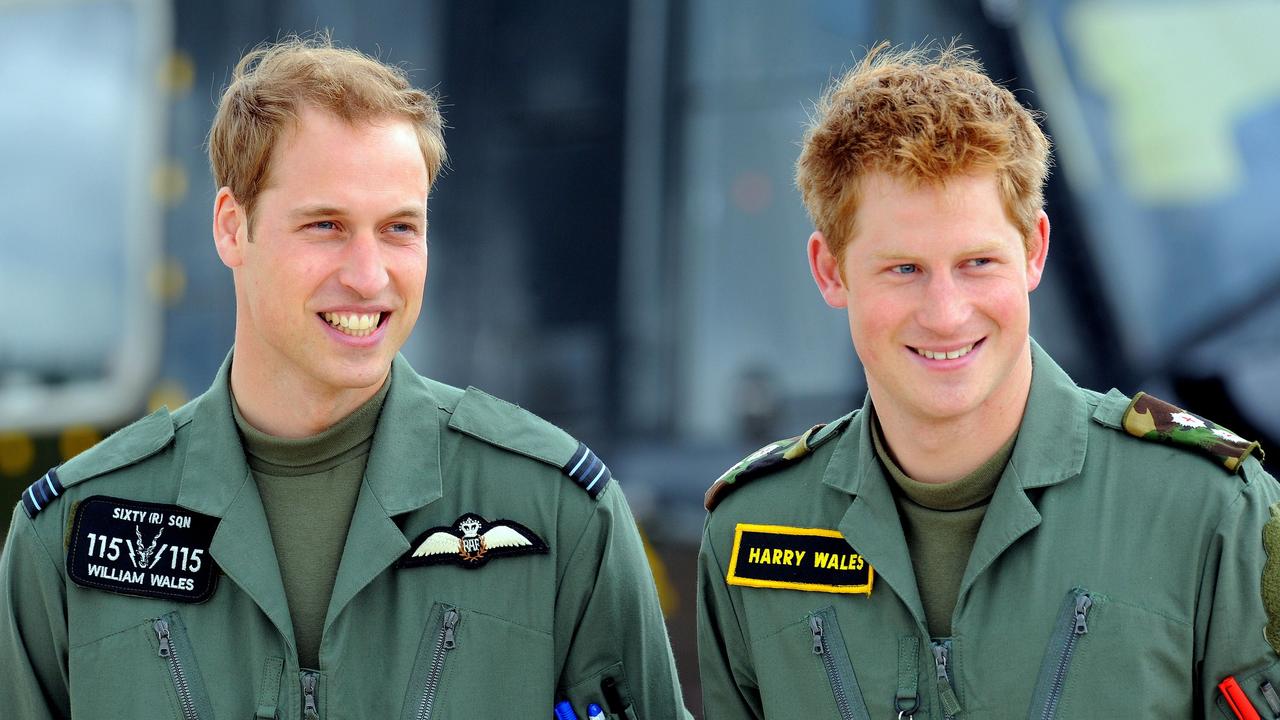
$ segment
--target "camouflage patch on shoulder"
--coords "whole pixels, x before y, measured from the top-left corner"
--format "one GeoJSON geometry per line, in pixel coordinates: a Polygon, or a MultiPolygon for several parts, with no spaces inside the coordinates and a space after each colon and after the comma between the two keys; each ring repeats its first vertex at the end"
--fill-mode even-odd
{"type": "Polygon", "coordinates": [[[808,441],[825,425],[820,424],[811,428],[802,435],[768,444],[751,454],[728,469],[715,481],[705,494],[704,505],[709,510],[713,509],[735,484],[770,473],[807,455],[812,449],[808,441]]]}
{"type": "Polygon", "coordinates": [[[1262,541],[1267,558],[1264,565],[1261,581],[1261,597],[1268,620],[1264,630],[1264,635],[1267,641],[1276,652],[1280,654],[1280,503],[1269,506],[1270,520],[1263,526],[1262,541]]]}
{"type": "Polygon", "coordinates": [[[1249,441],[1212,422],[1140,391],[1130,403],[1123,416],[1122,426],[1129,434],[1141,439],[1161,441],[1189,447],[1214,457],[1230,472],[1237,472],[1246,458],[1255,453],[1259,460],[1263,459],[1264,453],[1259,443],[1249,441]]]}

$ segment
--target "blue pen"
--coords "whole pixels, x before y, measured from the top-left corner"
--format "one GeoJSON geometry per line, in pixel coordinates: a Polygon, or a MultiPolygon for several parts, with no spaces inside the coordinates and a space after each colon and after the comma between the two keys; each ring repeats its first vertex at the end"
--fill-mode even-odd
{"type": "Polygon", "coordinates": [[[570,702],[566,700],[564,700],[557,703],[554,708],[554,716],[555,720],[579,720],[570,702]]]}
{"type": "Polygon", "coordinates": [[[588,720],[606,720],[606,717],[602,709],[599,705],[593,703],[588,706],[588,720]]]}

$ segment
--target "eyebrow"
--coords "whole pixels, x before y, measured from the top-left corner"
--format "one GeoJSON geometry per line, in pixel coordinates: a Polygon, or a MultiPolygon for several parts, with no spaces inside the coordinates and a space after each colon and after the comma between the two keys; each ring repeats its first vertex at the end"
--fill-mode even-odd
{"type": "MultiPolygon", "coordinates": [[[[298,208],[290,212],[290,216],[296,218],[306,218],[323,216],[344,215],[345,211],[338,207],[327,205],[311,205],[298,208]]],[[[420,205],[407,205],[399,208],[386,216],[390,218],[397,217],[409,217],[420,218],[425,216],[425,207],[420,205]]]]}
{"type": "Polygon", "coordinates": [[[311,205],[295,209],[290,212],[290,217],[311,217],[327,215],[338,215],[343,214],[341,210],[333,206],[317,205],[311,205]]]}
{"type": "MultiPolygon", "coordinates": [[[[997,254],[1003,248],[1003,244],[997,241],[993,241],[966,248],[957,254],[961,256],[984,256],[997,254]]],[[[879,261],[888,261],[913,259],[916,255],[893,251],[882,251],[871,254],[873,259],[879,261]]]]}

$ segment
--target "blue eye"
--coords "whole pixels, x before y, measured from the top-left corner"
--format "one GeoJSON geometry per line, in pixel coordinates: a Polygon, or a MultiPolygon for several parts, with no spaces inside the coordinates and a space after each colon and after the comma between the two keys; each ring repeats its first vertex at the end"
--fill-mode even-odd
{"type": "Polygon", "coordinates": [[[989,264],[992,262],[992,258],[977,258],[969,261],[969,264],[974,267],[981,267],[989,264]]]}
{"type": "Polygon", "coordinates": [[[311,227],[320,230],[333,230],[337,228],[336,224],[332,221],[318,221],[311,224],[311,227]]]}
{"type": "Polygon", "coordinates": [[[892,273],[904,275],[913,274],[917,271],[917,267],[912,264],[903,264],[894,266],[890,270],[892,273]]]}

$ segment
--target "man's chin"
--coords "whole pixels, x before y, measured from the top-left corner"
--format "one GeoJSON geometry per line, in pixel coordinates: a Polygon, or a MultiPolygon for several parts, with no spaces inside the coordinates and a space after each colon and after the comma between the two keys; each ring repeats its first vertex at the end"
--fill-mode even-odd
{"type": "Polygon", "coordinates": [[[942,424],[957,420],[976,412],[980,404],[976,398],[977,393],[970,388],[931,388],[924,384],[916,387],[908,400],[890,398],[890,402],[895,402],[904,409],[910,408],[910,412],[923,422],[942,424]]]}
{"type": "Polygon", "coordinates": [[[391,358],[379,358],[357,363],[339,362],[330,367],[318,368],[311,374],[317,384],[335,393],[362,390],[379,387],[388,375],[391,364],[391,358]]]}

